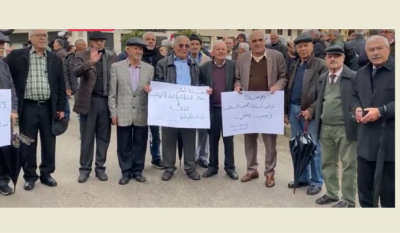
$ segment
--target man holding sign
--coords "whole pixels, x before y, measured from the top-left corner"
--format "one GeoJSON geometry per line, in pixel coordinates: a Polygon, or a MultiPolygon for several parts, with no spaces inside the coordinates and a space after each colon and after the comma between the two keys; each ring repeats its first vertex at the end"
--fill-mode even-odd
{"type": "MultiPolygon", "coordinates": [[[[7,115],[3,115],[3,109],[7,109],[9,106],[6,105],[11,105],[11,119],[12,124],[9,124],[12,128],[14,123],[18,116],[18,100],[16,94],[15,89],[8,65],[2,60],[0,60],[0,111],[1,109],[0,124],[2,120],[9,121],[9,113],[4,113],[7,115]],[[5,90],[11,90],[11,99],[4,98],[7,96],[5,90]]],[[[11,144],[11,137],[5,137],[3,130],[1,134],[2,139],[0,143],[0,195],[10,195],[14,192],[8,185],[10,178],[7,171],[5,158],[4,157],[4,153],[7,153],[3,149],[11,144]],[[8,143],[5,146],[3,142],[3,138],[10,139],[8,143]]],[[[0,126],[1,128],[3,124],[1,124],[0,126]]]]}
{"type": "MultiPolygon", "coordinates": [[[[174,53],[167,57],[159,61],[156,70],[156,74],[155,81],[190,86],[199,86],[199,67],[193,59],[188,57],[188,53],[190,46],[190,40],[185,36],[178,36],[175,40],[174,49],[174,53]]],[[[162,159],[164,164],[165,170],[161,178],[163,181],[167,181],[171,179],[176,169],[175,163],[176,161],[176,148],[179,132],[182,136],[184,156],[184,168],[189,178],[193,180],[200,180],[200,175],[195,171],[196,167],[195,161],[196,139],[196,129],[188,128],[182,128],[162,127],[162,159]]],[[[207,93],[211,94],[210,88],[207,93]]]]}
{"type": "MultiPolygon", "coordinates": [[[[240,92],[241,90],[250,91],[271,91],[271,93],[285,88],[287,81],[287,77],[286,64],[283,55],[277,51],[265,48],[265,36],[263,31],[259,30],[251,32],[250,36],[250,46],[252,50],[239,55],[236,62],[236,76],[237,80],[235,84],[235,90],[240,92]]],[[[275,185],[274,175],[275,173],[274,169],[276,165],[277,159],[276,140],[278,135],[274,134],[262,134],[266,152],[265,159],[265,169],[264,174],[266,178],[265,186],[269,188],[275,185]]],[[[258,133],[244,134],[245,144],[245,152],[247,159],[247,174],[240,180],[243,182],[247,182],[259,177],[257,156],[257,140],[259,135],[258,133]]]]}

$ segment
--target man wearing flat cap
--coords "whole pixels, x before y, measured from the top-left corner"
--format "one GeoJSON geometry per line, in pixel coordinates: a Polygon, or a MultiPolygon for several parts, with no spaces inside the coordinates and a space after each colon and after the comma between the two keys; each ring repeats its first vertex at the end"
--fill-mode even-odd
{"type": "Polygon", "coordinates": [[[108,101],[112,119],[112,124],[117,126],[117,149],[119,163],[122,174],[119,184],[124,185],[128,183],[132,177],[138,182],[146,182],[146,178],[141,174],[144,168],[148,134],[147,118],[148,114],[147,108],[148,102],[148,93],[150,89],[149,85],[154,76],[154,67],[146,62],[142,62],[143,51],[146,46],[145,42],[138,38],[130,38],[126,43],[126,51],[128,55],[127,59],[117,62],[111,65],[111,70],[110,91],[108,101]]]}
{"type": "Polygon", "coordinates": [[[328,71],[323,72],[319,79],[316,87],[316,91],[318,96],[313,105],[315,110],[313,114],[316,123],[317,131],[317,138],[320,142],[321,148],[321,167],[327,193],[316,200],[317,204],[324,205],[337,202],[333,208],[348,208],[355,207],[355,198],[357,189],[356,176],[357,168],[356,156],[357,134],[357,123],[352,117],[351,111],[352,89],[352,85],[356,76],[356,72],[344,65],[345,56],[345,52],[343,48],[339,46],[330,46],[325,51],[325,60],[328,71]],[[339,183],[338,164],[340,160],[342,167],[342,172],[341,189],[339,183]],[[339,193],[340,189],[342,194],[341,199],[339,193]]]}
{"type": "Polygon", "coordinates": [[[294,39],[294,46],[299,58],[290,65],[289,70],[289,82],[286,88],[285,95],[285,122],[290,123],[291,129],[291,136],[293,137],[298,133],[303,131],[307,121],[308,123],[308,131],[317,147],[314,158],[306,168],[300,179],[300,181],[297,187],[291,181],[288,185],[289,188],[294,188],[308,186],[307,195],[313,195],[317,194],[322,190],[323,180],[321,169],[321,156],[320,147],[317,138],[317,126],[315,121],[312,117],[314,113],[314,109],[313,104],[317,97],[315,90],[315,86],[321,74],[326,71],[325,61],[313,55],[313,39],[307,34],[303,34],[294,39]]]}
{"type": "Polygon", "coordinates": [[[97,178],[102,181],[107,181],[108,177],[105,172],[105,165],[111,134],[111,119],[108,104],[110,77],[110,66],[117,61],[115,54],[105,48],[105,44],[106,38],[105,34],[99,31],[96,31],[89,34],[89,44],[90,48],[86,51],[77,52],[74,59],[74,67],[73,71],[76,77],[81,77],[79,88],[73,111],[80,115],[81,150],[80,151],[80,174],[78,180],[79,184],[86,182],[92,170],[92,166],[95,140],[96,142],[96,152],[95,173],[97,178]]]}

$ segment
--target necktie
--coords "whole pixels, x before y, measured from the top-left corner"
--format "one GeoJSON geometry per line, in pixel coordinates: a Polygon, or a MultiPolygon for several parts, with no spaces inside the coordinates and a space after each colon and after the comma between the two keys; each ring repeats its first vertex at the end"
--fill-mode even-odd
{"type": "Polygon", "coordinates": [[[330,77],[330,83],[332,86],[335,82],[334,83],[336,76],[336,74],[331,74],[330,77]]]}
{"type": "Polygon", "coordinates": [[[372,74],[372,78],[374,78],[378,69],[379,68],[373,68],[372,74]]]}

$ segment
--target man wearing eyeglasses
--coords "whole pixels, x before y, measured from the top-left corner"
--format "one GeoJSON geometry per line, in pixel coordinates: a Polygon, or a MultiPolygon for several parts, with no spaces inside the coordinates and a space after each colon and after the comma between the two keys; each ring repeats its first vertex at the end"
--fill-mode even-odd
{"type": "MultiPolygon", "coordinates": [[[[200,74],[199,67],[195,61],[188,56],[190,45],[189,39],[185,36],[178,36],[175,40],[174,49],[174,53],[159,61],[157,65],[155,81],[177,84],[182,85],[195,86],[199,86],[199,76],[200,74]]],[[[176,161],[176,148],[179,132],[182,137],[184,156],[184,169],[188,177],[193,180],[200,180],[200,175],[196,171],[195,155],[196,145],[196,129],[166,127],[162,127],[162,158],[165,170],[161,177],[162,181],[167,181],[171,179],[176,169],[175,163],[176,161]]],[[[210,94],[212,90],[208,90],[208,94],[210,94]]]]}
{"type": "Polygon", "coordinates": [[[37,167],[36,156],[38,131],[40,132],[41,150],[40,182],[50,187],[57,187],[57,182],[53,179],[51,175],[55,170],[56,137],[52,132],[52,125],[55,118],[63,119],[66,106],[66,92],[62,60],[53,53],[46,50],[48,41],[48,37],[47,30],[34,29],[30,31],[30,38],[32,46],[21,49],[13,50],[4,60],[9,66],[10,70],[15,86],[18,99],[20,132],[35,141],[30,145],[21,144],[21,151],[22,155],[25,159],[24,174],[24,178],[26,182],[24,186],[25,191],[34,189],[35,183],[39,178],[36,172],[37,167]]]}

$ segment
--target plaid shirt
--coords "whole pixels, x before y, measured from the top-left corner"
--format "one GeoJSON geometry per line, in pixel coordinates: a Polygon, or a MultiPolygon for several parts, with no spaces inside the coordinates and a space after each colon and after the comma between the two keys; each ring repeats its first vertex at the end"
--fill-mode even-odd
{"type": "Polygon", "coordinates": [[[50,89],[47,75],[47,53],[45,49],[43,56],[39,56],[32,47],[30,54],[30,64],[28,76],[25,93],[25,99],[28,99],[38,101],[42,101],[50,99],[50,89]]]}

